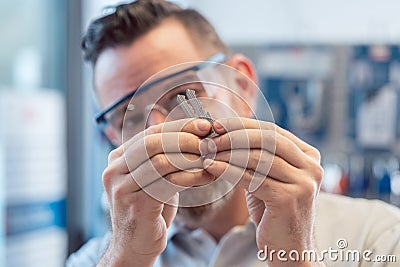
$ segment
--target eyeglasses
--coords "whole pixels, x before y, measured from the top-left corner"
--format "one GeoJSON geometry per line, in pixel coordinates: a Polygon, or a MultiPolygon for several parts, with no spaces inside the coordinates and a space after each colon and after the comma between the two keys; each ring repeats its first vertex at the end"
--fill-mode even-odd
{"type": "Polygon", "coordinates": [[[176,99],[176,95],[181,94],[189,88],[195,91],[197,96],[201,97],[205,97],[209,96],[204,87],[204,80],[210,80],[203,76],[208,76],[214,72],[213,67],[217,67],[218,65],[226,60],[226,55],[222,53],[217,53],[206,60],[194,65],[191,63],[185,63],[166,69],[166,70],[154,75],[143,84],[118,100],[96,116],[95,120],[100,128],[105,134],[107,131],[107,127],[112,127],[115,132],[120,133],[124,132],[126,138],[128,134],[132,136],[145,128],[148,115],[152,111],[156,111],[172,119],[185,118],[177,108],[178,104],[176,99]]]}

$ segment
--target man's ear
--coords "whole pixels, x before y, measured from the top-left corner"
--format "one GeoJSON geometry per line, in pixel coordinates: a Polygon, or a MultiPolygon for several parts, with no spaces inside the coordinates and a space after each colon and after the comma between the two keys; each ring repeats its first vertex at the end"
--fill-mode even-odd
{"type": "Polygon", "coordinates": [[[245,105],[246,115],[250,117],[254,115],[253,113],[256,107],[256,101],[258,89],[257,83],[258,83],[256,71],[252,63],[248,58],[241,54],[235,54],[227,61],[228,65],[234,68],[240,72],[234,79],[236,84],[237,84],[240,91],[238,92],[240,96],[244,99],[247,105],[245,105]]]}

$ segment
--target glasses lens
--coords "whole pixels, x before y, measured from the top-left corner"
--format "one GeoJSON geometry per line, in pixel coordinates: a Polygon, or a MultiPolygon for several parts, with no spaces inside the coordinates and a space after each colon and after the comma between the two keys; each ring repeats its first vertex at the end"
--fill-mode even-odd
{"type": "MultiPolygon", "coordinates": [[[[128,99],[112,110],[108,113],[106,114],[105,118],[108,123],[108,125],[112,127],[114,131],[115,131],[120,134],[122,131],[123,126],[125,122],[124,121],[124,117],[127,110],[133,108],[133,106],[131,107],[130,103],[130,99],[128,99]]],[[[136,120],[140,120],[139,118],[136,120]]]]}
{"type": "MultiPolygon", "coordinates": [[[[206,101],[205,98],[213,98],[219,95],[224,95],[226,96],[217,98],[222,99],[229,95],[219,84],[226,84],[230,79],[231,74],[224,72],[220,65],[215,63],[210,63],[207,67],[195,70],[193,70],[194,63],[188,63],[175,66],[167,69],[153,76],[138,88],[132,98],[128,99],[106,114],[105,119],[118,135],[123,135],[123,140],[127,140],[143,130],[150,124],[149,120],[151,114],[160,113],[165,117],[164,120],[169,121],[187,118],[183,110],[178,104],[177,95],[185,95],[187,89],[194,90],[200,101],[206,101]]],[[[231,85],[229,91],[235,91],[231,85]]],[[[214,114],[213,108],[209,111],[214,114]]]]}
{"type": "Polygon", "coordinates": [[[170,120],[182,119],[186,117],[183,110],[175,108],[178,106],[177,95],[182,94],[184,95],[187,89],[195,90],[197,97],[206,97],[207,93],[197,75],[196,71],[185,71],[175,75],[164,75],[160,77],[154,76],[137,89],[137,91],[133,97],[120,105],[106,116],[107,121],[118,131],[123,133],[123,140],[127,140],[146,128],[149,119],[153,111],[159,112],[170,120]],[[173,76],[168,79],[162,79],[166,76],[173,76]]]}

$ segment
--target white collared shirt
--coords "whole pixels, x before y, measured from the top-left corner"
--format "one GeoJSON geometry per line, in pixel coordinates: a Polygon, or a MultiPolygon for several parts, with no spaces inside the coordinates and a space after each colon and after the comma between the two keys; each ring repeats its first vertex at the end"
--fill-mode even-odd
{"type": "MultiPolygon", "coordinates": [[[[325,254],[325,263],[329,266],[400,266],[400,210],[381,201],[373,200],[357,199],[320,193],[318,200],[315,224],[315,235],[319,256],[323,250],[335,250],[339,252],[331,255],[325,254]],[[340,253],[356,251],[362,253],[367,250],[371,250],[372,254],[368,252],[365,260],[360,256],[360,261],[340,261],[340,253]],[[385,256],[394,255],[397,259],[396,263],[368,262],[368,258],[374,261],[376,256],[385,256]],[[339,255],[336,261],[334,254],[339,255]],[[346,244],[345,248],[338,247],[346,244]]],[[[182,267],[192,266],[197,267],[222,267],[243,266],[250,267],[267,266],[265,262],[258,258],[259,250],[256,244],[256,226],[250,221],[243,225],[234,227],[217,243],[205,230],[199,229],[192,231],[172,225],[168,231],[168,243],[166,249],[157,259],[154,265],[156,267],[167,267],[171,266],[182,267]]],[[[111,236],[109,232],[105,237],[91,240],[77,252],[71,255],[67,262],[67,267],[77,267],[96,266],[107,247],[111,236]]]]}

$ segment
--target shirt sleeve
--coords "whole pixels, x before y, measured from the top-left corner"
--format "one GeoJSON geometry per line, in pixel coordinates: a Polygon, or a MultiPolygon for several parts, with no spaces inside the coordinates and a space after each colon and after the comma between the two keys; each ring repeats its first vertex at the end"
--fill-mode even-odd
{"type": "Polygon", "coordinates": [[[371,256],[366,259],[363,259],[361,266],[372,266],[376,267],[381,266],[389,267],[399,266],[400,260],[400,213],[398,209],[393,206],[390,206],[384,203],[375,203],[375,209],[379,208],[379,212],[376,212],[377,220],[381,223],[376,225],[371,230],[366,242],[368,244],[365,249],[372,251],[371,256]]]}
{"type": "Polygon", "coordinates": [[[332,249],[339,252],[337,255],[343,255],[352,258],[352,252],[356,252],[358,256],[356,260],[342,260],[335,258],[332,261],[329,256],[325,255],[325,261],[328,266],[374,267],[389,267],[400,266],[400,209],[394,206],[378,200],[355,199],[347,197],[321,193],[319,198],[316,218],[315,229],[316,242],[320,251],[332,249]],[[339,241],[344,241],[345,247],[339,247],[339,241]]]}
{"type": "Polygon", "coordinates": [[[91,239],[76,252],[70,255],[66,262],[66,267],[92,267],[97,265],[101,259],[104,253],[108,246],[110,238],[110,233],[107,233],[104,237],[91,239]]]}

